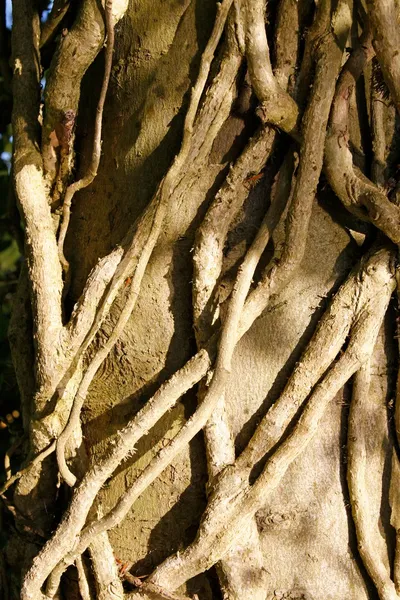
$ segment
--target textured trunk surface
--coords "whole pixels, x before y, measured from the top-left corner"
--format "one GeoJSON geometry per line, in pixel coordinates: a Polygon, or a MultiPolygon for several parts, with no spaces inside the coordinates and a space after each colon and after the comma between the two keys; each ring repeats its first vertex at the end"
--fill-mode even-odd
{"type": "MultiPolygon", "coordinates": [[[[98,177],[88,190],[77,196],[67,248],[74,272],[72,296],[77,299],[87,275],[99,256],[105,255],[126,230],[126,225],[141,211],[178,148],[182,124],[182,108],[187,102],[187,93],[212,25],[214,3],[161,2],[151,1],[132,3],[118,30],[110,90],[105,109],[103,156],[98,177]]],[[[215,142],[211,160],[201,176],[202,189],[188,189],[170,216],[150,262],[136,308],[123,335],[95,378],[83,413],[85,442],[95,460],[106,438],[116,432],[164,380],[183,364],[195,351],[190,299],[192,274],[190,250],[194,242],[194,231],[204,213],[216,176],[227,163],[226,154],[245,127],[242,118],[231,116],[215,142]]],[[[256,518],[262,544],[266,577],[265,599],[354,600],[376,597],[359,559],[349,508],[345,469],[346,416],[348,412],[348,394],[346,390],[335,399],[324,418],[321,432],[295,462],[256,518]]],[[[271,305],[240,342],[234,356],[234,368],[226,396],[227,411],[238,449],[243,448],[266,409],[278,397],[326,305],[325,298],[338,288],[359,255],[357,244],[322,192],[314,204],[311,230],[307,242],[306,258],[288,288],[273,298],[271,305]]],[[[139,499],[124,522],[109,533],[117,558],[134,563],[136,574],[149,574],[162,560],[193,539],[205,503],[206,465],[203,439],[200,433],[139,499]]],[[[133,457],[101,492],[102,510],[109,509],[159,448],[162,439],[175,436],[179,424],[194,411],[196,395],[190,392],[138,445],[133,457]]],[[[388,444],[385,405],[387,391],[383,374],[390,370],[383,337],[372,380],[380,435],[375,444],[385,448],[388,444]]],[[[378,524],[383,538],[392,546],[388,505],[380,506],[380,490],[387,485],[388,466],[381,455],[378,480],[368,482],[368,492],[376,496],[372,518],[378,524]]],[[[91,112],[97,95],[93,90],[101,68],[99,59],[86,78],[80,118],[91,112]]],[[[210,582],[200,575],[187,589],[201,600],[218,596],[211,573],[210,582]]],[[[254,211],[254,225],[259,225],[265,204],[265,190],[261,184],[249,199],[246,209],[254,211]]],[[[247,223],[231,242],[241,257],[253,224],[247,223]]],[[[277,230],[273,244],[281,243],[283,231],[277,230]]],[[[246,575],[250,582],[255,575],[250,570],[246,575]]]]}
{"type": "MultiPolygon", "coordinates": [[[[215,16],[215,3],[211,0],[132,0],[117,28],[110,84],[104,111],[102,158],[95,182],[75,196],[65,250],[73,274],[67,303],[70,311],[79,298],[92,267],[118,243],[149,202],[180,147],[184,115],[215,16]]],[[[254,522],[225,557],[231,573],[226,575],[223,564],[195,577],[179,589],[180,594],[198,595],[199,600],[246,600],[246,590],[262,589],[257,600],[359,600],[379,598],[360,557],[350,506],[347,476],[347,437],[351,386],[349,382],[328,406],[316,434],[254,516],[262,553],[262,570],[249,559],[247,538],[255,535],[254,522]],[[232,597],[223,577],[234,579],[241,596],[232,597]]],[[[82,410],[83,442],[92,465],[102,454],[108,441],[147,401],[159,386],[197,352],[192,310],[193,248],[196,232],[233,158],[243,149],[245,135],[257,125],[256,120],[243,117],[232,111],[218,134],[206,165],[188,164],[187,182],[201,168],[201,175],[195,186],[181,184],[145,273],[136,305],[123,333],[95,376],[82,410]]],[[[352,222],[328,189],[321,185],[314,201],[304,258],[288,285],[271,298],[268,307],[238,343],[225,394],[226,411],[238,454],[243,450],[263,416],[280,395],[329,302],[361,256],[360,241],[364,234],[353,231],[352,222]]],[[[136,576],[150,575],[166,558],[194,541],[202,513],[206,507],[208,474],[204,437],[201,431],[136,501],[125,520],[108,533],[115,556],[124,563],[130,563],[136,576]]],[[[392,328],[387,323],[381,328],[371,362],[371,379],[367,409],[360,420],[360,430],[366,438],[365,494],[369,497],[369,524],[379,532],[374,551],[389,572],[393,568],[396,524],[391,521],[393,489],[389,490],[394,457],[392,424],[387,407],[395,380],[396,351],[392,328]]],[[[197,389],[190,390],[131,451],[131,455],[101,489],[96,506],[97,514],[106,514],[165,443],[173,438],[197,406],[197,389]]],[[[262,220],[269,201],[269,182],[264,178],[251,190],[228,241],[227,259],[233,266],[242,258],[262,220]]],[[[88,155],[93,133],[93,122],[104,66],[104,58],[100,54],[84,77],[78,119],[78,151],[83,158],[88,155]]],[[[361,123],[355,95],[351,104],[350,134],[355,160],[365,160],[361,123]]],[[[284,241],[285,231],[282,221],[273,234],[266,253],[271,257],[284,241]]],[[[118,317],[113,314],[97,338],[98,346],[110,335],[118,317]]],[[[9,550],[10,563],[25,559],[13,542],[9,550]]],[[[388,108],[389,128],[394,124],[394,110],[388,108]]],[[[73,573],[67,597],[74,597],[73,573]]],[[[262,469],[256,465],[254,476],[262,469]]]]}

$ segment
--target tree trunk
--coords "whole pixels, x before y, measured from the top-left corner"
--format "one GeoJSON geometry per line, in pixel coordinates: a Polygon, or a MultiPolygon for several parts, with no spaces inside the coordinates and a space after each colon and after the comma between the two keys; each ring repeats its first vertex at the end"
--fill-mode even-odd
{"type": "Polygon", "coordinates": [[[25,261],[15,299],[10,338],[27,438],[25,467],[3,486],[2,496],[10,512],[4,563],[9,566],[8,595],[22,600],[176,598],[247,600],[388,599],[400,598],[398,451],[399,410],[395,401],[397,360],[395,291],[400,212],[397,203],[399,81],[387,55],[398,43],[383,24],[389,10],[399,19],[395,3],[372,0],[367,6],[347,0],[293,1],[231,0],[198,2],[147,0],[140,2],[82,0],[78,8],[56,1],[40,40],[39,14],[29,0],[15,0],[13,12],[14,186],[25,233],[25,261]],[[39,120],[40,80],[47,60],[43,115],[39,120]]]}

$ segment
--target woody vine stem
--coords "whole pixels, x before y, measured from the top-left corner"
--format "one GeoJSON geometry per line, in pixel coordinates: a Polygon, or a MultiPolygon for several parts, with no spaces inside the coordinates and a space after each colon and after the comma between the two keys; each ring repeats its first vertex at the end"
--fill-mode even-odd
{"type": "MultiPolygon", "coordinates": [[[[125,0],[107,0],[103,8],[94,0],[81,0],[70,31],[61,36],[48,74],[43,121],[39,125],[41,52],[70,5],[56,2],[40,38],[40,17],[30,0],[13,1],[13,177],[20,213],[24,222],[26,268],[22,273],[18,295],[30,294],[35,336],[35,376],[33,397],[21,387],[25,425],[29,435],[29,452],[24,469],[10,477],[0,492],[4,500],[33,487],[52,460],[63,486],[71,488],[68,507],[24,574],[21,593],[22,600],[49,600],[57,595],[63,573],[71,563],[76,565],[81,597],[91,597],[83,557],[89,548],[99,598],[183,598],[176,590],[189,579],[217,564],[224,575],[224,594],[234,600],[265,599],[265,574],[254,515],[291,465],[318,431],[328,404],[346,383],[354,378],[348,437],[348,478],[351,506],[361,557],[381,600],[400,598],[399,545],[392,575],[373,550],[378,533],[368,522],[368,500],[362,490],[365,439],[353,435],[364,398],[368,393],[370,360],[396,284],[397,248],[400,238],[400,211],[394,190],[373,174],[372,180],[354,164],[349,131],[350,96],[360,76],[367,73],[372,59],[397,109],[400,105],[400,79],[397,75],[400,45],[394,2],[370,0],[366,11],[362,2],[321,0],[312,9],[313,19],[295,53],[279,44],[290,3],[280,0],[275,27],[275,65],[271,63],[271,43],[265,27],[266,6],[263,0],[223,0],[217,4],[214,27],[203,53],[184,122],[181,147],[146,208],[118,245],[93,268],[72,314],[67,317],[65,303],[71,275],[65,248],[75,194],[95,180],[100,165],[103,110],[112,68],[115,26],[128,10],[125,0]],[[190,185],[198,184],[216,137],[231,110],[237,78],[244,63],[257,107],[258,129],[228,170],[197,231],[193,252],[193,322],[198,352],[154,393],[153,397],[112,438],[94,465],[82,452],[81,411],[96,373],[117,342],[132,315],[149,262],[170,209],[188,185],[187,172],[192,163],[200,167],[192,172],[190,185]],[[225,409],[225,392],[237,343],[268,306],[271,297],[289,285],[305,254],[313,204],[321,176],[325,178],[345,209],[379,233],[328,306],[281,395],[263,417],[246,447],[237,456],[225,409]],[[207,452],[209,480],[208,500],[195,540],[182,551],[169,557],[143,581],[128,575],[131,591],[124,591],[106,533],[123,520],[137,499],[202,429],[207,452]],[[133,451],[137,443],[187,391],[198,384],[198,407],[173,438],[167,442],[105,515],[96,510],[99,490],[133,451]],[[269,171],[269,161],[282,139],[290,140],[279,167],[268,210],[231,283],[223,268],[223,248],[235,219],[259,174],[269,171]],[[82,176],[75,176],[75,130],[81,80],[104,45],[104,77],[96,112],[91,157],[82,176]],[[277,225],[285,222],[285,241],[262,271],[256,271],[277,225]],[[247,549],[241,570],[251,566],[259,575],[244,588],[233,560],[238,540],[247,549]],[[345,54],[350,33],[355,28],[361,31],[349,57],[345,54]],[[113,326],[107,339],[96,345],[103,326],[112,320],[113,326]],[[263,463],[257,479],[252,480],[253,466],[263,463]],[[73,81],[68,80],[72,56],[75,64],[73,81]]],[[[370,119],[377,160],[383,133],[376,111],[370,119]]],[[[16,353],[23,343],[21,330],[13,323],[10,334],[16,353]]],[[[372,83],[370,93],[373,102],[378,92],[372,83]]]]}

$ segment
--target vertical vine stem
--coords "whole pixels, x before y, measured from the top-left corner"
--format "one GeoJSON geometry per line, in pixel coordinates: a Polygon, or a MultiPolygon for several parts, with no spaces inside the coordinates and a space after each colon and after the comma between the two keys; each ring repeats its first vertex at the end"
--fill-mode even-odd
{"type": "Polygon", "coordinates": [[[369,574],[377,590],[380,600],[397,600],[398,596],[393,582],[387,568],[383,563],[379,555],[379,540],[380,534],[378,530],[371,522],[370,502],[365,487],[366,480],[367,460],[368,431],[362,421],[362,417],[366,410],[370,392],[370,380],[371,370],[370,359],[355,373],[348,425],[348,455],[347,478],[349,489],[351,508],[356,531],[359,552],[365,567],[369,574]]]}
{"type": "Polygon", "coordinates": [[[98,103],[96,113],[93,142],[93,148],[90,163],[84,176],[67,187],[63,203],[62,221],[60,227],[58,241],[58,247],[59,259],[63,269],[66,278],[67,278],[69,269],[69,263],[66,258],[64,252],[64,244],[70,220],[71,208],[72,201],[75,193],[91,184],[96,176],[100,162],[101,152],[101,147],[102,125],[104,106],[110,78],[112,63],[114,43],[114,24],[112,12],[112,0],[105,0],[105,23],[107,40],[106,43],[104,75],[98,103]]]}

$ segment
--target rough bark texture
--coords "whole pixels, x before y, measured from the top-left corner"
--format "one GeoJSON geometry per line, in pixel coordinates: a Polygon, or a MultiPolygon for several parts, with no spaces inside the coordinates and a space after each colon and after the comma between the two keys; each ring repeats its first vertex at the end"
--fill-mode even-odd
{"type": "MultiPolygon", "coordinates": [[[[394,341],[394,308],[388,304],[395,288],[400,221],[395,184],[384,184],[397,173],[396,118],[394,107],[384,105],[368,63],[375,54],[397,109],[396,58],[400,47],[394,34],[389,45],[380,20],[399,8],[381,0],[368,2],[370,24],[362,4],[281,0],[268,6],[267,28],[263,1],[241,1],[137,0],[100,4],[83,0],[68,33],[61,35],[49,72],[41,137],[37,133],[40,71],[37,52],[51,37],[51,23],[39,33],[38,15],[24,21],[18,10],[33,10],[28,0],[18,0],[14,16],[14,182],[25,227],[26,266],[22,270],[10,335],[29,439],[28,468],[3,487],[2,496],[16,511],[16,530],[10,534],[5,556],[14,573],[9,597],[36,600],[57,598],[192,598],[203,600],[341,600],[394,599],[400,597],[400,536],[398,444],[393,413],[398,350],[394,341]],[[69,185],[86,177],[92,163],[96,112],[105,66],[104,42],[113,44],[111,75],[100,126],[102,153],[90,185],[75,189],[70,214],[60,207],[69,185]],[[66,111],[75,113],[69,148],[63,145],[66,111]],[[25,95],[35,95],[36,106],[27,105],[25,95]],[[345,47],[355,47],[347,63],[345,47]]],[[[61,18],[54,8],[55,28],[61,18]]]]}

